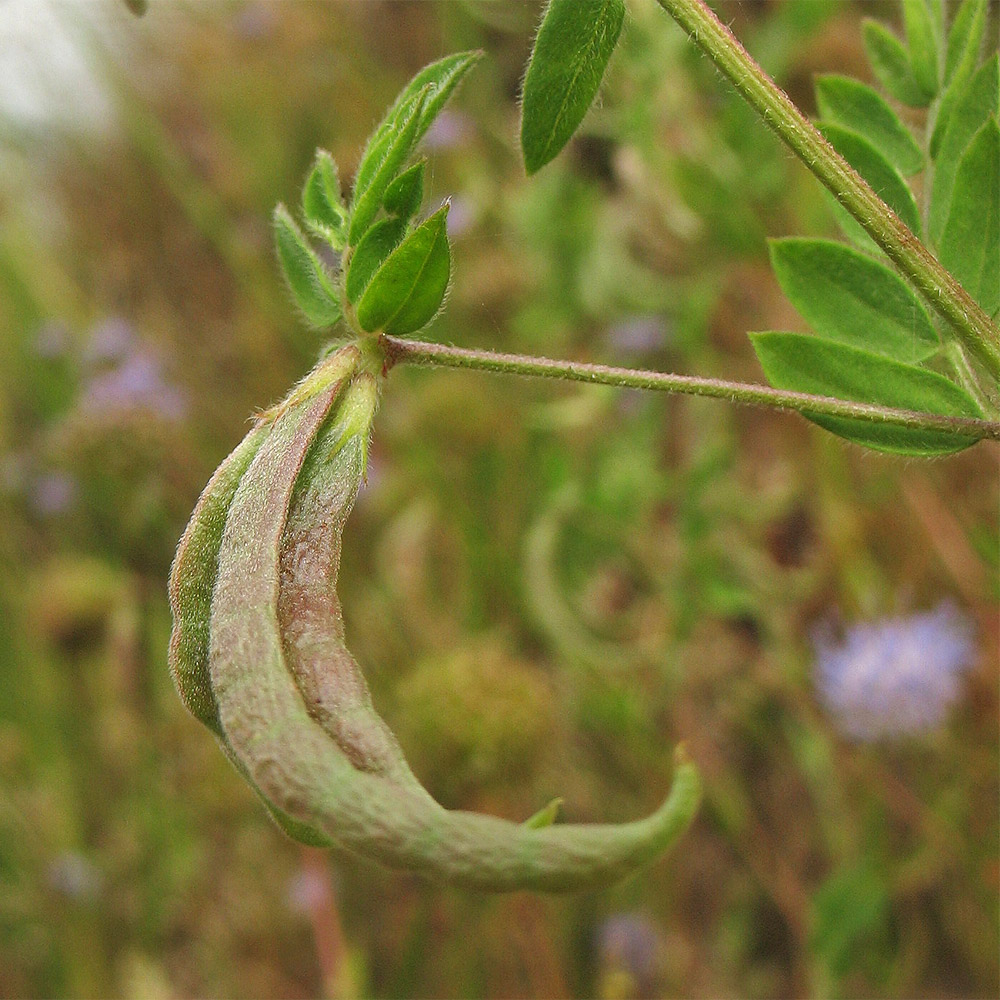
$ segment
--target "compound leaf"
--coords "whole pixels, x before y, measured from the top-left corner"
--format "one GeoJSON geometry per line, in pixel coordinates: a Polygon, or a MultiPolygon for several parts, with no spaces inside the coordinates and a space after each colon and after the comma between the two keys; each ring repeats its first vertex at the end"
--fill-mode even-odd
{"type": "Polygon", "coordinates": [[[881,23],[866,18],[862,23],[864,47],[875,74],[889,94],[904,104],[913,107],[925,107],[930,102],[914,74],[909,55],[903,43],[881,23]]]}
{"type": "Polygon", "coordinates": [[[624,0],[550,0],[535,40],[524,83],[521,131],[521,144],[526,171],[533,174],[557,155],[575,132],[596,96],[608,62],[620,35],[625,13],[624,0]]]}
{"type": "MultiPolygon", "coordinates": [[[[964,390],[943,376],[923,368],[904,364],[867,351],[810,335],[780,332],[750,333],[750,338],[768,380],[778,388],[934,414],[969,417],[982,417],[978,405],[964,390]]],[[[832,417],[806,412],[805,416],[824,428],[849,440],[882,451],[912,455],[942,454],[960,450],[975,443],[976,438],[950,432],[897,427],[849,418],[832,417]]]]}
{"type": "Polygon", "coordinates": [[[771,241],[769,249],[773,268],[783,291],[801,315],[820,336],[907,363],[923,361],[940,347],[937,333],[919,300],[899,276],[883,264],[843,244],[825,240],[786,238],[771,241]]]}

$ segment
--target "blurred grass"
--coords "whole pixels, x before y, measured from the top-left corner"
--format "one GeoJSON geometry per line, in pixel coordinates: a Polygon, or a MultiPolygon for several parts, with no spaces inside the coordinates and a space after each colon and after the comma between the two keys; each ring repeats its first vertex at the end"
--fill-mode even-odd
{"type": "MultiPolygon", "coordinates": [[[[651,3],[639,3],[586,131],[565,155],[528,183],[516,157],[516,92],[539,4],[454,3],[155,3],[140,23],[119,4],[53,5],[63,32],[85,54],[113,109],[105,126],[73,127],[75,89],[53,86],[58,114],[40,123],[0,119],[0,890],[1,996],[977,996],[997,993],[997,449],[983,445],[951,459],[921,464],[860,452],[791,417],[718,405],[448,372],[395,370],[378,418],[370,483],[358,503],[345,544],[342,593],[349,635],[381,707],[429,788],[447,804],[524,818],[558,794],[570,819],[622,819],[650,809],[669,782],[671,746],[683,739],[707,777],[703,814],[671,858],[608,892],[566,899],[477,897],[336,856],[328,866],[284,840],[173,692],[164,663],[170,624],[164,585],[173,548],[200,488],[256,409],[279,397],[321,347],[295,320],[270,255],[268,217],[275,200],[293,200],[316,145],[329,147],[349,178],[369,127],[413,70],[450,50],[481,45],[487,52],[431,153],[430,200],[454,196],[456,277],[448,309],[430,335],[456,343],[759,380],[745,330],[798,325],[766,267],[763,236],[831,231],[816,185],[729,93],[651,3]],[[961,703],[940,734],[897,746],[857,747],[840,739],[813,699],[810,635],[815,626],[929,607],[948,595],[976,621],[979,655],[961,703]]],[[[856,21],[867,5],[822,2],[727,6],[734,28],[808,109],[813,71],[864,72],[856,21]]]]}

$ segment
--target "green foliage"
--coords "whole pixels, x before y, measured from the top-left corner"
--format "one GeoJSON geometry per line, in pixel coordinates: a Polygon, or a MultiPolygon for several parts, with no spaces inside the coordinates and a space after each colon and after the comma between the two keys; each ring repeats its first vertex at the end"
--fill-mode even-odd
{"type": "Polygon", "coordinates": [[[397,176],[386,189],[383,201],[383,206],[387,212],[399,218],[405,225],[416,212],[423,200],[424,180],[426,161],[421,160],[397,176]]]}
{"type": "Polygon", "coordinates": [[[818,335],[851,346],[860,347],[895,360],[911,363],[922,361],[937,351],[940,346],[937,333],[916,295],[895,273],[878,261],[843,244],[825,240],[791,238],[770,241],[771,264],[785,294],[818,335]]]}
{"type": "Polygon", "coordinates": [[[396,335],[410,334],[426,325],[440,309],[446,293],[450,276],[450,252],[445,224],[449,207],[447,203],[412,232],[385,259],[368,283],[357,306],[358,323],[363,330],[371,332],[379,330],[396,335]]]}
{"type": "Polygon", "coordinates": [[[597,93],[608,62],[619,38],[625,14],[624,0],[550,0],[538,31],[524,81],[521,132],[521,147],[527,173],[533,174],[557,155],[578,128],[597,93]]]}
{"type": "Polygon", "coordinates": [[[331,327],[340,319],[341,313],[340,305],[332,282],[317,254],[309,245],[283,205],[278,205],[273,215],[273,226],[279,260],[285,277],[297,305],[307,322],[316,327],[331,327]]]}
{"type": "MultiPolygon", "coordinates": [[[[780,332],[750,334],[755,351],[770,382],[780,388],[923,412],[966,417],[982,417],[980,408],[969,394],[947,378],[923,368],[898,362],[872,352],[815,336],[780,332]]],[[[888,427],[846,419],[816,415],[805,411],[805,415],[821,426],[853,441],[883,451],[914,455],[940,454],[961,450],[975,443],[975,438],[948,433],[888,427]]]]}
{"type": "Polygon", "coordinates": [[[394,217],[380,220],[370,227],[361,240],[351,256],[346,276],[345,291],[349,302],[355,303],[367,287],[373,276],[391,252],[398,245],[406,230],[406,223],[402,218],[394,217]]]}
{"type": "Polygon", "coordinates": [[[996,118],[990,118],[970,142],[959,163],[947,220],[940,241],[940,260],[989,314],[995,314],[1000,306],[1000,133],[996,118]]]}
{"type": "Polygon", "coordinates": [[[926,107],[929,102],[929,96],[916,78],[906,47],[892,32],[879,22],[867,19],[863,24],[863,37],[868,58],[879,81],[892,96],[903,104],[913,107],[926,107]]]}
{"type": "Polygon", "coordinates": [[[302,200],[302,210],[306,224],[315,235],[326,240],[335,251],[342,251],[346,244],[346,229],[347,213],[341,195],[337,166],[331,155],[323,150],[318,150],[314,165],[303,187],[302,200]]]}

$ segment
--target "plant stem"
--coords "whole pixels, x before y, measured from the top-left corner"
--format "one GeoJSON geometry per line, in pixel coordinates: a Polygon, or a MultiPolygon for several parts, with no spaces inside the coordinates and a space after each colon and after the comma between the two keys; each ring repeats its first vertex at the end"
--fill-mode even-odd
{"type": "Polygon", "coordinates": [[[381,340],[388,368],[398,363],[482,370],[533,377],[553,378],[636,389],[655,390],[725,399],[732,402],[834,417],[847,418],[917,430],[948,432],[1000,441],[1000,422],[971,418],[924,413],[777,389],[771,387],[702,377],[620,368],[602,365],[469,349],[382,335],[381,340]]]}
{"type": "Polygon", "coordinates": [[[841,157],[757,63],[703,0],[657,0],[660,6],[671,15],[728,78],[763,119],[843,205],[931,305],[951,324],[960,338],[996,380],[1000,380],[1000,331],[976,302],[882,200],[859,174],[841,157]]]}

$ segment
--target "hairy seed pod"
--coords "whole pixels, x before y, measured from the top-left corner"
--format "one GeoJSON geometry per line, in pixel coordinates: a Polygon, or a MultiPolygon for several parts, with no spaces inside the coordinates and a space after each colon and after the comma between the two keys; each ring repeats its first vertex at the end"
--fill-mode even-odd
{"type": "Polygon", "coordinates": [[[530,888],[548,890],[580,889],[619,879],[664,851],[689,824],[701,793],[696,769],[679,755],[673,789],[661,807],[646,819],[619,825],[521,825],[485,815],[443,809],[415,781],[392,734],[375,712],[364,680],[343,643],[343,625],[335,590],[341,532],[362,477],[379,376],[359,363],[353,374],[339,379],[316,375],[274,413],[271,426],[234,490],[219,545],[209,627],[210,688],[228,747],[274,810],[360,855],[449,882],[491,890],[530,888]]]}

